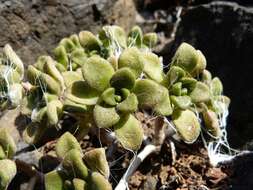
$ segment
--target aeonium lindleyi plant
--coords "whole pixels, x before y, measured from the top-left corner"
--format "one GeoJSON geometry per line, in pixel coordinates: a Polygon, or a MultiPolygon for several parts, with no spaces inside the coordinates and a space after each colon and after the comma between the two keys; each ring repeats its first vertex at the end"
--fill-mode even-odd
{"type": "Polygon", "coordinates": [[[56,153],[61,164],[57,169],[50,172],[45,175],[45,184],[46,190],[73,190],[71,189],[80,190],[113,190],[109,182],[108,183],[109,173],[109,166],[106,157],[104,148],[96,148],[84,153],[82,151],[81,147],[78,142],[76,138],[68,132],[65,132],[58,140],[56,146],[56,153]]]}
{"type": "Polygon", "coordinates": [[[27,72],[28,80],[31,85],[27,96],[24,100],[24,104],[22,112],[30,117],[32,121],[28,126],[24,133],[24,137],[28,143],[38,143],[47,129],[53,126],[60,128],[59,122],[64,115],[68,114],[76,119],[80,136],[87,134],[88,130],[91,126],[96,126],[100,128],[108,128],[115,132],[116,137],[126,149],[136,150],[140,147],[143,137],[143,132],[139,121],[135,118],[134,114],[139,108],[146,107],[153,109],[160,114],[172,112],[171,111],[167,89],[154,81],[161,82],[163,73],[159,57],[151,52],[147,45],[154,45],[157,39],[155,34],[148,34],[143,36],[139,27],[134,27],[127,37],[123,29],[117,26],[105,26],[97,36],[87,31],[80,32],[79,35],[73,35],[62,40],[54,51],[57,61],[48,56],[41,56],[35,64],[29,66],[27,72]],[[145,89],[145,84],[152,85],[146,88],[157,88],[148,99],[141,95],[142,85],[145,89]],[[136,36],[138,39],[138,45],[135,44],[132,38],[136,36]],[[143,83],[139,80],[144,77],[148,79],[143,83]],[[153,102],[145,103],[149,98],[153,102]],[[161,95],[158,92],[163,91],[161,95]],[[157,95],[162,97],[154,97],[157,95]],[[143,103],[139,104],[139,100],[143,103]]]}
{"type": "Polygon", "coordinates": [[[219,138],[221,134],[218,117],[224,110],[228,108],[230,101],[228,97],[222,95],[223,87],[221,82],[218,77],[212,78],[211,73],[206,68],[206,60],[201,51],[196,49],[187,43],[182,43],[177,50],[172,60],[171,66],[166,75],[164,83],[167,88],[169,89],[171,102],[174,109],[172,119],[177,132],[185,142],[190,143],[194,142],[200,134],[201,129],[200,120],[197,116],[202,114],[204,125],[204,130],[214,138],[219,138]]]}
{"type": "MultiPolygon", "coordinates": [[[[151,51],[157,42],[157,35],[153,33],[144,34],[137,25],[127,34],[120,26],[104,26],[96,35],[88,31],[81,32],[62,39],[53,52],[53,56],[40,56],[34,65],[29,65],[25,73],[27,80],[23,79],[24,71],[23,64],[9,46],[5,48],[1,58],[0,71],[0,105],[2,109],[18,106],[22,98],[21,113],[31,119],[23,133],[24,140],[31,144],[38,144],[60,136],[64,132],[69,130],[57,141],[56,152],[58,157],[63,163],[60,171],[52,171],[46,175],[46,189],[74,189],[83,189],[87,187],[95,189],[110,189],[111,187],[107,179],[109,174],[104,149],[95,149],[84,154],[76,140],[82,140],[89,132],[94,134],[94,129],[104,130],[112,138],[114,143],[120,144],[123,148],[136,152],[140,149],[143,141],[146,137],[141,122],[135,115],[139,112],[147,114],[154,119],[161,119],[165,121],[165,127],[160,127],[160,132],[164,138],[168,135],[181,143],[194,143],[202,131],[209,135],[213,140],[218,139],[223,135],[220,126],[220,118],[228,108],[230,102],[229,98],[223,95],[223,87],[219,78],[213,77],[207,69],[207,62],[203,53],[186,43],[182,43],[178,48],[166,72],[163,71],[163,59],[151,51]],[[164,132],[169,128],[173,130],[176,135],[164,132]],[[13,89],[19,91],[13,94],[13,89]],[[18,86],[12,89],[12,85],[18,86]],[[11,71],[12,75],[7,74],[11,71]]],[[[132,169],[127,170],[132,172],[139,164],[131,164],[132,169]]],[[[147,142],[156,146],[152,139],[147,142]]],[[[142,158],[149,154],[141,152],[142,158]]],[[[149,153],[156,149],[150,148],[149,153]]],[[[98,131],[95,135],[100,135],[98,131]]],[[[146,151],[145,147],[142,151],[146,151]]]]}

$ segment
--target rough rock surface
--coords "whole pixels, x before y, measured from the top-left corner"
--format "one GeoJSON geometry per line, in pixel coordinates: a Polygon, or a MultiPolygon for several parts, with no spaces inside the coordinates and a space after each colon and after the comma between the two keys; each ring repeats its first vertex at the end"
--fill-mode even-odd
{"type": "MultiPolygon", "coordinates": [[[[228,136],[232,146],[237,147],[247,146],[253,139],[253,119],[252,115],[253,111],[253,103],[252,99],[253,95],[252,80],[253,63],[252,65],[253,45],[253,8],[245,8],[235,3],[223,2],[214,2],[209,4],[197,6],[190,9],[182,16],[182,20],[178,28],[175,40],[172,45],[168,45],[166,49],[162,53],[168,62],[179,44],[184,41],[189,43],[203,52],[207,59],[208,63],[208,69],[217,76],[220,77],[224,85],[224,93],[230,97],[232,101],[230,108],[230,113],[228,121],[228,136]]],[[[251,145],[246,148],[252,148],[253,146],[251,145]]]]}
{"type": "Polygon", "coordinates": [[[135,23],[135,8],[133,0],[0,0],[0,24],[1,28],[0,33],[0,47],[3,47],[7,43],[11,44],[26,64],[32,64],[38,56],[51,51],[62,38],[71,34],[84,30],[97,31],[100,26],[107,24],[115,24],[120,25],[126,29],[128,29],[135,23]]]}

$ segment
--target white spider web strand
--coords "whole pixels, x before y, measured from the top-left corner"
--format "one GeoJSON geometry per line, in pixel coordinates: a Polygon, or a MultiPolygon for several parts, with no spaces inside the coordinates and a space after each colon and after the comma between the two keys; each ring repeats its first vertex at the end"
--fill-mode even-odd
{"type": "Polygon", "coordinates": [[[220,129],[221,129],[221,134],[222,134],[220,138],[214,141],[213,141],[206,143],[205,139],[202,137],[204,144],[206,144],[207,148],[208,155],[210,162],[213,166],[217,166],[218,164],[226,161],[230,161],[236,156],[239,151],[232,149],[229,144],[227,138],[227,132],[226,128],[227,124],[227,118],[229,114],[229,111],[223,99],[222,103],[221,101],[215,101],[214,104],[219,105],[222,109],[222,114],[221,112],[218,116],[220,129]],[[226,149],[226,153],[225,151],[226,149]]]}
{"type": "Polygon", "coordinates": [[[104,30],[106,34],[110,40],[110,41],[112,48],[113,52],[113,56],[114,56],[118,59],[123,50],[122,49],[119,43],[116,39],[113,28],[112,27],[114,26],[109,26],[108,28],[104,28],[104,30]]]}

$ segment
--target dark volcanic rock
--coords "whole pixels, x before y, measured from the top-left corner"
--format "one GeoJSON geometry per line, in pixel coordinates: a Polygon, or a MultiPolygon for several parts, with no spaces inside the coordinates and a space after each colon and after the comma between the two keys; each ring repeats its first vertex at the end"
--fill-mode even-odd
{"type": "Polygon", "coordinates": [[[198,6],[190,9],[182,16],[182,20],[177,31],[176,38],[172,46],[163,52],[162,53],[166,60],[169,61],[172,55],[181,42],[187,42],[203,52],[207,59],[208,65],[208,69],[217,76],[220,77],[224,84],[224,93],[230,97],[232,101],[228,123],[228,134],[230,142],[234,147],[240,147],[253,140],[253,119],[252,115],[253,111],[253,96],[252,79],[253,65],[252,61],[253,51],[253,9],[243,7],[234,3],[222,2],[214,2],[212,3],[198,6]]]}
{"type": "Polygon", "coordinates": [[[251,152],[245,152],[240,154],[231,161],[227,163],[223,163],[223,170],[225,171],[227,170],[230,175],[230,190],[251,190],[253,186],[253,180],[252,182],[253,174],[253,153],[251,152]]]}
{"type": "MultiPolygon", "coordinates": [[[[177,6],[183,6],[185,7],[193,5],[192,6],[214,2],[220,0],[166,0],[135,0],[136,3],[139,10],[145,9],[151,11],[153,11],[159,9],[167,10],[169,8],[177,6]]],[[[244,6],[251,6],[253,5],[253,1],[251,0],[232,0],[232,1],[244,6]]]]}
{"type": "Polygon", "coordinates": [[[117,24],[122,26],[126,29],[128,29],[135,23],[135,7],[132,0],[0,0],[0,24],[1,28],[0,33],[0,47],[3,47],[6,43],[10,43],[26,64],[32,64],[38,56],[50,52],[62,38],[71,34],[76,33],[82,30],[86,30],[97,31],[102,25],[109,24],[117,24]]]}

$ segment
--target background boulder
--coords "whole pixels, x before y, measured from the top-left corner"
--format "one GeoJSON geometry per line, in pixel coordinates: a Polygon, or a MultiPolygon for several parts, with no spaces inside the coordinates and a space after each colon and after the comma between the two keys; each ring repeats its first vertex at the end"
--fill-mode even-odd
{"type": "Polygon", "coordinates": [[[78,32],[82,30],[87,30],[95,32],[102,26],[106,24],[116,24],[121,26],[127,30],[135,23],[135,14],[136,12],[134,2],[131,0],[0,0],[0,24],[1,28],[0,33],[0,47],[3,47],[6,43],[10,43],[26,65],[34,63],[34,62],[39,55],[45,54],[50,52],[62,38],[78,32]]]}

